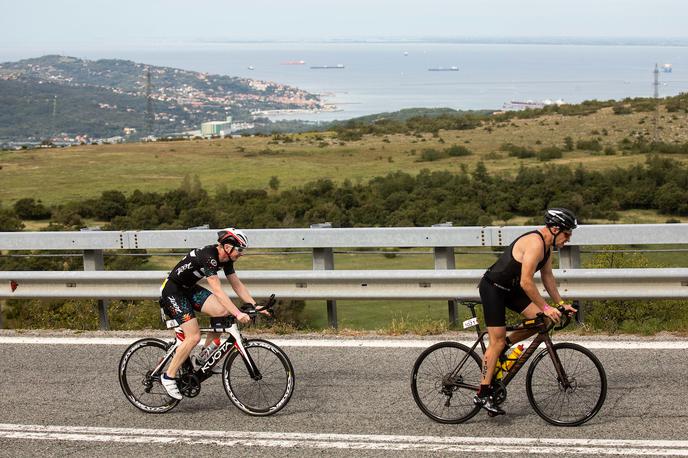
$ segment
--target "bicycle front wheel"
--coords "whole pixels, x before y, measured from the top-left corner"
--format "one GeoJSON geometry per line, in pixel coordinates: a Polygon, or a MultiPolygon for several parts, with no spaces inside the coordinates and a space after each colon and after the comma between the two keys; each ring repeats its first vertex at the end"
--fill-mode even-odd
{"type": "Polygon", "coordinates": [[[150,338],[137,341],[127,348],[120,361],[118,370],[120,386],[127,399],[137,408],[148,413],[164,413],[175,407],[180,401],[169,396],[159,380],[165,368],[155,375],[151,374],[166,354],[170,344],[162,340],[150,338]]]}
{"type": "Polygon", "coordinates": [[[226,392],[232,403],[245,413],[255,416],[267,416],[276,413],[286,405],[292,396],[295,384],[295,379],[292,365],[288,357],[279,347],[268,341],[260,339],[254,339],[245,342],[244,347],[260,373],[260,377],[254,378],[250,375],[247,365],[240,354],[236,349],[227,356],[223,369],[223,384],[226,392]]]}
{"type": "Polygon", "coordinates": [[[545,350],[535,357],[530,366],[526,379],[526,388],[529,401],[536,413],[549,423],[559,426],[578,426],[593,418],[600,410],[605,400],[607,391],[607,381],[604,369],[597,357],[589,350],[579,345],[571,343],[557,343],[552,346],[560,361],[566,380],[560,379],[549,351],[545,350]]]}
{"type": "Polygon", "coordinates": [[[473,399],[479,386],[482,377],[481,370],[481,361],[477,354],[468,347],[460,343],[448,341],[435,344],[424,351],[415,362],[412,373],[411,386],[414,400],[423,413],[437,422],[454,424],[464,422],[474,416],[481,408],[475,405],[473,399]]]}

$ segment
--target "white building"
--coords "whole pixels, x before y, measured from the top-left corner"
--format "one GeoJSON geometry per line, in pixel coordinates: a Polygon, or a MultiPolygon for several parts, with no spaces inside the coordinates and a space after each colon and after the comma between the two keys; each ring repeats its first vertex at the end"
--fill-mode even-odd
{"type": "Polygon", "coordinates": [[[226,121],[216,121],[206,122],[201,124],[201,135],[205,137],[208,136],[222,136],[229,135],[231,131],[232,125],[232,120],[231,116],[227,116],[226,121]]]}

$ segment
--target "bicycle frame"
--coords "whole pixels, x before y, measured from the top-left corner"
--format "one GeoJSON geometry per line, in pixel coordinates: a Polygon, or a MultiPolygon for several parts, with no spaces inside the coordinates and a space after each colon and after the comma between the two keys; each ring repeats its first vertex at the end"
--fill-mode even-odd
{"type": "MultiPolygon", "coordinates": [[[[190,372],[196,377],[201,382],[213,375],[212,368],[225,356],[233,351],[238,351],[242,358],[252,379],[259,381],[262,377],[250,355],[245,349],[243,342],[243,338],[236,323],[234,323],[229,327],[219,327],[201,328],[199,332],[204,333],[214,332],[223,333],[229,333],[229,335],[209,357],[205,363],[197,369],[190,372]]],[[[184,333],[180,327],[175,327],[175,340],[169,348],[166,354],[150,375],[155,376],[160,376],[163,368],[172,358],[176,350],[182,344],[184,333]]],[[[188,358],[185,363],[192,367],[188,358]]]]}
{"type": "MultiPolygon", "coordinates": [[[[525,329],[536,329],[538,332],[534,339],[527,349],[519,356],[501,380],[501,383],[506,387],[517,374],[526,362],[544,341],[546,348],[552,360],[558,377],[564,388],[570,388],[570,383],[557,354],[554,350],[552,342],[549,333],[550,328],[546,325],[542,319],[535,319],[525,320],[522,325],[512,326],[507,326],[505,330],[510,331],[525,329]]],[[[473,319],[470,326],[475,326],[478,336],[476,341],[471,348],[471,353],[475,350],[480,343],[480,345],[484,356],[486,349],[484,338],[488,331],[481,331],[475,310],[476,302],[464,302],[472,312],[473,319]]],[[[459,363],[456,369],[452,372],[451,377],[456,379],[456,376],[469,356],[468,352],[459,363]]],[[[462,383],[456,383],[456,386],[478,390],[479,386],[462,383]]]]}

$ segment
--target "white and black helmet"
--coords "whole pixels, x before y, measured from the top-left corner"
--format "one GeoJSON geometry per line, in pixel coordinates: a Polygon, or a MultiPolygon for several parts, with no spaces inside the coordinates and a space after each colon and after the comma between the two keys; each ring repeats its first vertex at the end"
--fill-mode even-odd
{"type": "Polygon", "coordinates": [[[544,220],[547,227],[557,227],[565,231],[570,231],[576,228],[578,224],[575,214],[571,211],[565,208],[551,208],[546,211],[544,220]]]}
{"type": "Polygon", "coordinates": [[[223,244],[229,244],[235,247],[248,248],[248,238],[244,232],[235,228],[230,227],[218,231],[218,243],[223,244]]]}

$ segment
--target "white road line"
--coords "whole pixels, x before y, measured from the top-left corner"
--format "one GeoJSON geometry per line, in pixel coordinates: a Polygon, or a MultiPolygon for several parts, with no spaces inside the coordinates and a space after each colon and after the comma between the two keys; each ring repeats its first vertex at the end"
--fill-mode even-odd
{"type": "MultiPolygon", "coordinates": [[[[426,348],[441,340],[428,340],[410,339],[406,340],[388,339],[302,339],[279,338],[270,340],[281,347],[339,347],[354,348],[358,347],[365,348],[426,348]]],[[[28,336],[0,336],[0,344],[27,344],[50,345],[118,345],[127,346],[141,338],[139,337],[124,338],[112,337],[50,337],[28,336]]],[[[688,349],[688,341],[613,341],[568,339],[559,336],[555,341],[576,342],[590,349],[618,349],[663,350],[683,350],[688,349]]],[[[472,346],[475,340],[460,340],[464,345],[472,346]]]]}
{"type": "Polygon", "coordinates": [[[197,445],[264,447],[288,448],[299,447],[318,449],[348,449],[433,452],[526,453],[535,454],[569,454],[602,455],[688,456],[688,441],[652,440],[539,438],[505,437],[463,437],[379,435],[226,431],[205,431],[150,429],[30,425],[18,424],[0,424],[0,438],[11,439],[84,442],[141,443],[197,445]]]}

